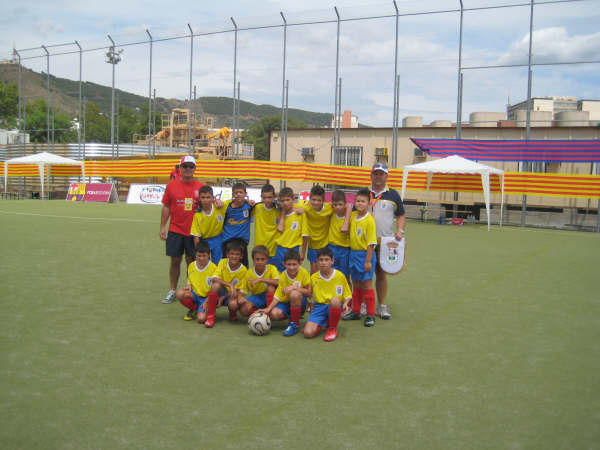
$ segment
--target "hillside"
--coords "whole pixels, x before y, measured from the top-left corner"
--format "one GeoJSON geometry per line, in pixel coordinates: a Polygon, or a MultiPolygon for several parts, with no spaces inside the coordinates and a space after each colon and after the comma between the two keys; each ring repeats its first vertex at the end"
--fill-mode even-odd
{"type": "MultiPolygon", "coordinates": [[[[72,116],[77,116],[79,82],[75,80],[55,77],[50,74],[50,84],[56,108],[65,112],[72,116]]],[[[231,126],[232,99],[228,97],[199,97],[191,108],[198,113],[203,112],[216,118],[217,126],[231,126]]],[[[22,87],[23,97],[31,101],[36,98],[46,98],[46,74],[22,68],[22,87]]],[[[240,100],[240,128],[246,128],[263,117],[280,114],[281,108],[270,105],[259,105],[240,100]]],[[[82,82],[82,95],[99,106],[102,111],[109,112],[111,105],[111,87],[89,82],[82,82]]],[[[301,120],[310,127],[319,127],[328,126],[331,121],[331,114],[314,112],[290,108],[288,114],[290,118],[301,120]]],[[[148,98],[117,89],[120,104],[131,109],[141,108],[148,103],[148,98]]],[[[188,103],[182,100],[157,97],[157,109],[159,113],[167,112],[174,108],[184,108],[188,103]]],[[[0,81],[7,83],[16,83],[18,66],[14,64],[0,64],[0,81]]]]}

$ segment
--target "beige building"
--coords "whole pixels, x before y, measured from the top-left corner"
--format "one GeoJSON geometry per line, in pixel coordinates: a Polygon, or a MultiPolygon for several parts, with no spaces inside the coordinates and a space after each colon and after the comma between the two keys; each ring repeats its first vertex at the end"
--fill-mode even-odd
{"type": "MultiPolygon", "coordinates": [[[[287,162],[302,162],[370,167],[376,161],[391,163],[392,128],[341,129],[341,148],[332,149],[333,129],[288,129],[287,148],[287,162]]],[[[428,159],[410,139],[411,137],[424,138],[455,138],[456,130],[451,127],[417,127],[398,128],[398,167],[425,161],[428,159]]],[[[538,127],[531,128],[531,139],[600,139],[600,127],[538,127]]],[[[522,127],[467,127],[462,130],[462,139],[525,139],[526,130],[522,127]]],[[[597,208],[598,201],[583,199],[529,196],[526,203],[529,208],[547,209],[578,208],[597,208]]],[[[540,169],[553,173],[578,174],[590,174],[600,169],[590,163],[549,163],[540,165],[540,169]]],[[[279,130],[273,130],[270,136],[270,161],[281,161],[281,136],[279,130]]],[[[483,196],[479,194],[458,193],[458,203],[464,205],[483,205],[483,196]]],[[[429,202],[454,203],[454,192],[430,192],[429,202]]],[[[405,199],[408,205],[428,201],[427,193],[418,191],[408,191],[405,199]]],[[[518,162],[483,162],[508,172],[519,172],[518,162]]],[[[521,207],[521,195],[508,195],[506,199],[507,205],[516,210],[521,207]]],[[[312,184],[300,182],[287,182],[296,191],[309,190],[312,184]]],[[[499,195],[492,195],[492,202],[500,204],[499,195]]],[[[332,188],[337,184],[333,178],[327,185],[332,188]]]]}

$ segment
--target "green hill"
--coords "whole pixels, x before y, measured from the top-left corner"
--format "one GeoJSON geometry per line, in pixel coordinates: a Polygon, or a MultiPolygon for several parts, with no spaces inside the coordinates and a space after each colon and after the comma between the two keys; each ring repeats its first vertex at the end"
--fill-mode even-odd
{"type": "MultiPolygon", "coordinates": [[[[50,75],[50,85],[54,100],[55,107],[73,116],[77,116],[79,83],[75,80],[57,77],[50,75]]],[[[216,117],[216,127],[232,126],[232,99],[228,97],[200,97],[195,102],[191,110],[216,117]]],[[[46,98],[47,94],[46,89],[47,78],[45,73],[38,73],[23,67],[22,72],[22,96],[32,102],[35,98],[46,98]]],[[[281,113],[281,108],[270,105],[259,105],[240,100],[240,128],[246,128],[263,117],[281,113]]],[[[105,112],[110,112],[111,104],[111,87],[89,82],[83,82],[82,87],[82,95],[87,99],[95,103],[105,112]]],[[[320,127],[329,126],[332,115],[328,113],[320,113],[290,108],[288,112],[289,117],[303,121],[310,127],[320,127]]],[[[116,89],[119,97],[119,104],[134,110],[141,108],[148,103],[147,97],[142,96],[116,89]]],[[[187,102],[182,100],[156,97],[156,108],[159,113],[165,113],[174,108],[182,108],[187,107],[187,102]]],[[[16,83],[18,66],[14,64],[0,64],[0,81],[7,83],[16,83]]]]}

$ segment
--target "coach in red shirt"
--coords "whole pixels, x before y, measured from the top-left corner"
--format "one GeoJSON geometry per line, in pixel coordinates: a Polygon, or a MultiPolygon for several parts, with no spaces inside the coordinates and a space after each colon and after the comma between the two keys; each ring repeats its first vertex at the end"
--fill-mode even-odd
{"type": "Polygon", "coordinates": [[[184,251],[186,256],[186,261],[188,265],[194,260],[194,248],[193,239],[190,234],[193,217],[199,202],[199,190],[205,184],[193,178],[196,167],[195,157],[187,155],[181,158],[180,167],[181,176],[169,182],[166,188],[162,201],[163,206],[161,211],[160,238],[166,241],[166,255],[172,257],[169,271],[170,285],[170,290],[162,302],[166,304],[175,301],[175,292],[180,274],[180,267],[184,251]],[[170,217],[169,227],[167,233],[167,223],[170,217]]]}

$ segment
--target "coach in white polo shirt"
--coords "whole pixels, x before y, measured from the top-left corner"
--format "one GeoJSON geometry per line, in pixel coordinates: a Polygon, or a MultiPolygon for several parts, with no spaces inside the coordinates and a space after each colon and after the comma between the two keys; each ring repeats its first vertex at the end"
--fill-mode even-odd
{"type": "MultiPolygon", "coordinates": [[[[374,217],[376,224],[377,238],[395,236],[396,240],[400,240],[404,237],[406,220],[402,199],[396,190],[387,187],[388,172],[389,172],[387,165],[380,163],[375,163],[372,168],[371,175],[371,190],[369,210],[374,217]]],[[[387,281],[387,273],[383,271],[378,262],[375,273],[378,304],[376,314],[383,319],[390,319],[391,317],[386,301],[388,284],[387,281]]]]}

